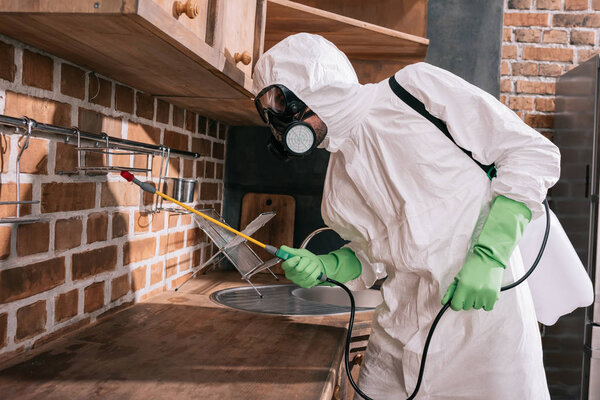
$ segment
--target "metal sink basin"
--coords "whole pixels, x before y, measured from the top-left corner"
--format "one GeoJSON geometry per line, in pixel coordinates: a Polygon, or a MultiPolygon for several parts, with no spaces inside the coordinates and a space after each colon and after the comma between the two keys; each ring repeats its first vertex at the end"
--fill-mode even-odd
{"type": "MultiPolygon", "coordinates": [[[[304,289],[294,285],[269,285],[256,287],[263,295],[262,299],[252,287],[240,287],[221,290],[211,294],[210,298],[215,302],[235,309],[259,313],[292,316],[309,316],[342,314],[350,311],[348,295],[340,288],[324,287],[316,287],[309,289],[304,289]]],[[[381,301],[380,291],[372,290],[355,292],[357,312],[373,310],[381,301]]]]}
{"type": "MultiPolygon", "coordinates": [[[[350,308],[350,300],[346,292],[340,287],[317,286],[309,289],[299,288],[292,290],[292,295],[305,300],[350,308]]],[[[352,291],[354,298],[356,307],[365,308],[376,308],[382,301],[381,291],[376,290],[352,291]]]]}

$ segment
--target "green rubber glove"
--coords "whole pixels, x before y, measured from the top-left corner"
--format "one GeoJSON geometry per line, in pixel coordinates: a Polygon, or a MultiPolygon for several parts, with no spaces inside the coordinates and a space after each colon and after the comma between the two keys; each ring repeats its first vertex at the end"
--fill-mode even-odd
{"type": "Polygon", "coordinates": [[[318,278],[324,273],[328,277],[343,283],[356,278],[361,274],[362,270],[360,262],[352,250],[348,248],[342,248],[325,255],[316,255],[305,249],[296,249],[281,245],[281,249],[295,256],[282,263],[282,267],[285,272],[285,277],[303,288],[309,288],[322,283],[318,278]]]}
{"type": "Polygon", "coordinates": [[[451,308],[456,311],[482,308],[487,311],[491,311],[499,297],[503,273],[514,249],[520,240],[524,230],[531,219],[531,212],[525,204],[507,198],[503,196],[496,196],[472,254],[467,257],[463,266],[447,290],[442,300],[442,304],[446,304],[451,298],[451,308]]]}

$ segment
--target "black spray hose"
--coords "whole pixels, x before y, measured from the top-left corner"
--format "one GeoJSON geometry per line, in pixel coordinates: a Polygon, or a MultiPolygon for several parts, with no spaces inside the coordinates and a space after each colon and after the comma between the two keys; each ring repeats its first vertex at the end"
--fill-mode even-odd
{"type": "MultiPolygon", "coordinates": [[[[346,371],[348,378],[352,386],[357,393],[366,400],[374,400],[359,389],[350,372],[349,357],[351,338],[355,314],[355,303],[354,298],[351,292],[344,284],[329,278],[325,280],[342,288],[348,294],[351,305],[350,315],[347,334],[346,338],[344,358],[346,371]]],[[[437,314],[431,326],[426,339],[424,347],[417,381],[413,392],[406,400],[411,400],[415,398],[420,388],[422,382],[427,354],[432,337],[436,327],[442,316],[446,312],[450,306],[450,299],[437,314]]],[[[518,280],[501,288],[501,292],[514,288],[526,280],[536,268],[542,256],[546,246],[549,234],[551,220],[549,208],[546,198],[543,203],[545,208],[546,216],[546,227],[543,240],[536,258],[533,264],[527,272],[518,280]]]]}

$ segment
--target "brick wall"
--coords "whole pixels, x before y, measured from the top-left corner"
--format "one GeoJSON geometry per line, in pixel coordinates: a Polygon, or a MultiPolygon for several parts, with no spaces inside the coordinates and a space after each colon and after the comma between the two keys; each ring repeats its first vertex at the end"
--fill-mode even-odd
{"type": "MultiPolygon", "coordinates": [[[[555,102],[555,85],[557,77],[600,52],[600,0],[505,0],[505,6],[501,74],[501,100],[518,114],[531,126],[552,139],[555,102]]],[[[561,318],[557,324],[546,328],[543,340],[546,371],[553,400],[578,398],[580,387],[584,321],[582,308],[569,315],[561,318]]],[[[559,215],[567,231],[572,234],[579,231],[584,214],[579,215],[577,210],[571,210],[569,215],[559,215]]],[[[563,195],[562,187],[580,183],[572,182],[573,178],[563,175],[552,193],[555,198],[563,195]]]]}
{"type": "MultiPolygon", "coordinates": [[[[89,175],[77,171],[77,153],[73,144],[60,137],[33,137],[21,161],[21,199],[42,201],[38,204],[23,207],[22,214],[40,216],[41,221],[28,224],[0,224],[0,360],[94,321],[112,311],[172,288],[189,276],[193,269],[210,256],[213,248],[195,226],[190,216],[164,212],[148,214],[141,211],[152,201],[116,173],[89,175]]],[[[225,126],[47,54],[0,35],[0,113],[17,117],[28,116],[38,121],[67,127],[78,126],[81,130],[155,144],[161,143],[171,147],[201,153],[202,157],[196,160],[179,157],[171,158],[169,176],[199,179],[196,207],[214,207],[219,213],[222,205],[225,126]]],[[[14,129],[0,127],[0,201],[15,200],[16,162],[19,136],[14,129]]],[[[125,166],[146,166],[147,157],[119,155],[107,160],[87,155],[87,164],[115,162],[125,166]]],[[[15,216],[15,206],[0,205],[0,217],[15,216]]],[[[150,177],[139,173],[137,177],[158,183],[156,167],[150,177]]],[[[161,161],[155,158],[154,166],[161,161]]]]}

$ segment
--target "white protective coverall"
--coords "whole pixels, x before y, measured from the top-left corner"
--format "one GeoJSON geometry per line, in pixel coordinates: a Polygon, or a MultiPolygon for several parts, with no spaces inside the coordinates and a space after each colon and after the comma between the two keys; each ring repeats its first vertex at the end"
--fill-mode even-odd
{"type": "MultiPolygon", "coordinates": [[[[423,63],[408,66],[395,73],[396,81],[425,104],[430,113],[444,121],[456,142],[484,164],[496,163],[498,176],[490,181],[482,170],[436,127],[396,97],[385,80],[376,84],[360,85],[348,58],[331,43],[320,36],[303,33],[288,37],[267,51],[256,64],[254,82],[256,92],[271,84],[283,84],[308,105],[327,124],[328,134],[321,146],[331,153],[322,200],[322,215],[325,222],[347,241],[362,263],[362,274],[348,285],[354,289],[365,289],[384,276],[388,277],[382,287],[383,303],[376,309],[371,337],[360,373],[359,387],[373,399],[405,399],[414,389],[426,335],[441,306],[442,295],[459,270],[485,219],[492,199],[499,194],[524,203],[531,209],[534,219],[543,215],[542,201],[559,176],[559,151],[555,146],[492,96],[445,70],[423,63]]],[[[502,294],[493,311],[448,311],[439,323],[430,347],[419,399],[519,399],[536,400],[549,398],[542,358],[541,341],[528,285],[524,284],[502,294]]],[[[523,274],[523,264],[517,247],[504,274],[504,283],[512,282],[523,274]]]]}

